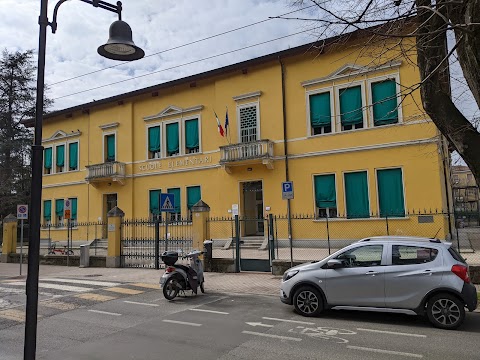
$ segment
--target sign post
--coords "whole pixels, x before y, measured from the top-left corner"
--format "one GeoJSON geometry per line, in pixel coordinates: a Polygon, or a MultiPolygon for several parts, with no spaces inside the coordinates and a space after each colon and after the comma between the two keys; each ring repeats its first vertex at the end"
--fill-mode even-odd
{"type": "Polygon", "coordinates": [[[20,276],[22,275],[23,255],[23,248],[24,228],[24,220],[29,218],[28,217],[28,205],[17,205],[17,219],[21,219],[21,231],[20,238],[21,236],[20,243],[20,273],[19,271],[20,276]]]}
{"type": "Polygon", "coordinates": [[[64,219],[67,219],[67,267],[69,266],[70,246],[70,229],[71,209],[71,200],[69,199],[65,199],[64,202],[64,219]]]}
{"type": "Polygon", "coordinates": [[[175,201],[174,194],[166,193],[161,193],[160,196],[160,211],[166,213],[165,216],[165,251],[169,250],[168,249],[168,218],[167,213],[170,213],[175,212],[175,205],[174,207],[175,201]]]}

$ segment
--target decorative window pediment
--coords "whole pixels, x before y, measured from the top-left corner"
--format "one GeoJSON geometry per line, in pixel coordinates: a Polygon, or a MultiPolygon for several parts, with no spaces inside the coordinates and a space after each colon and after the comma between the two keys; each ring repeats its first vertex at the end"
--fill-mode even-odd
{"type": "Polygon", "coordinates": [[[203,105],[198,105],[193,107],[187,108],[183,108],[172,105],[171,105],[166,108],[160,112],[158,114],[144,117],[144,121],[146,121],[165,118],[173,116],[177,116],[186,114],[188,113],[201,111],[204,107],[203,105]]]}
{"type": "Polygon", "coordinates": [[[80,130],[74,131],[70,132],[72,133],[67,133],[61,130],[57,130],[50,138],[44,139],[43,138],[42,143],[46,143],[54,141],[62,140],[67,139],[72,137],[76,137],[81,135],[81,134],[80,130]]]}
{"type": "Polygon", "coordinates": [[[366,66],[362,66],[354,64],[346,64],[327,76],[315,79],[303,81],[301,85],[305,87],[307,86],[320,84],[334,80],[337,80],[343,78],[347,78],[352,76],[356,76],[383,70],[394,69],[398,68],[401,64],[401,61],[392,61],[381,65],[370,67],[366,66]]]}

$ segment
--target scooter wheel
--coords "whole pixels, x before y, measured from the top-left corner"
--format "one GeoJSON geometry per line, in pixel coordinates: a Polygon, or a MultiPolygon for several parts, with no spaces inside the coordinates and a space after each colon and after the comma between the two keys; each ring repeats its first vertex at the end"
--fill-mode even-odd
{"type": "Polygon", "coordinates": [[[179,292],[179,288],[177,282],[177,280],[173,278],[169,279],[163,286],[163,293],[164,297],[168,300],[172,300],[177,296],[179,292]]]}
{"type": "Polygon", "coordinates": [[[202,293],[205,293],[204,285],[204,281],[203,280],[200,284],[200,289],[202,293]]]}

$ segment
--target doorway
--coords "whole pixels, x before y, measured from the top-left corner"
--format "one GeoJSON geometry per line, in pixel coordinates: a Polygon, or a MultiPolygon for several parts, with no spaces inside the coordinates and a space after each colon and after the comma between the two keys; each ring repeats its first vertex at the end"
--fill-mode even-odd
{"type": "Polygon", "coordinates": [[[243,236],[264,236],[264,231],[263,196],[262,181],[253,181],[251,182],[243,182],[242,185],[243,215],[245,219],[243,232],[243,236]]]}

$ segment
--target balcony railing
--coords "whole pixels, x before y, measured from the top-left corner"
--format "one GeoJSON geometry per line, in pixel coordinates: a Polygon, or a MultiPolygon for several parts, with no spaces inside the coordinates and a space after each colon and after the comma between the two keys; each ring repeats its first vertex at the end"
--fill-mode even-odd
{"type": "Polygon", "coordinates": [[[232,163],[239,163],[243,162],[248,163],[254,163],[259,162],[265,164],[269,168],[273,168],[273,142],[269,140],[259,140],[253,142],[233,144],[220,147],[220,164],[226,166],[235,164],[232,163]]]}
{"type": "Polygon", "coordinates": [[[85,180],[89,183],[94,183],[112,181],[118,182],[122,184],[125,178],[125,163],[118,162],[109,162],[87,166],[87,176],[85,180]]]}

